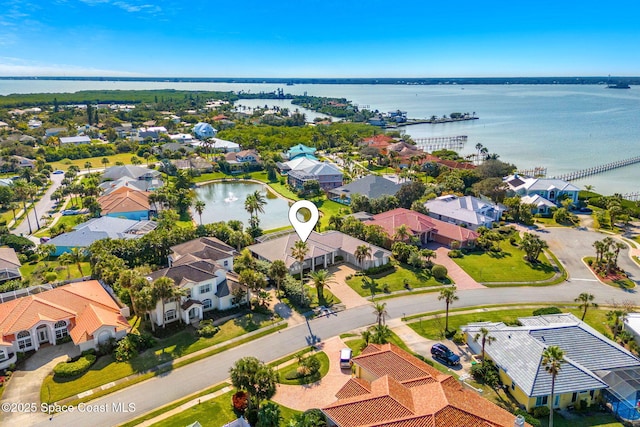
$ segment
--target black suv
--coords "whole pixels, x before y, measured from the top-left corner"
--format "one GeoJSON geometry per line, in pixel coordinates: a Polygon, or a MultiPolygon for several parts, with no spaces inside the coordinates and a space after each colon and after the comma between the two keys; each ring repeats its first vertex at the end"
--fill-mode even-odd
{"type": "Polygon", "coordinates": [[[443,344],[437,342],[431,349],[431,354],[433,358],[443,360],[447,365],[454,366],[460,364],[460,357],[443,344]]]}

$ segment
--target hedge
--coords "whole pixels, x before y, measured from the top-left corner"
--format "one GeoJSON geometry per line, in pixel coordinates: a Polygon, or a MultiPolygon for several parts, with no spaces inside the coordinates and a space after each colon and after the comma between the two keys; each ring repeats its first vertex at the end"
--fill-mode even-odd
{"type": "Polygon", "coordinates": [[[62,362],[56,365],[53,370],[55,375],[61,377],[72,377],[77,376],[85,372],[94,364],[97,359],[95,355],[91,354],[86,354],[88,355],[82,356],[75,361],[71,362],[62,362]]]}

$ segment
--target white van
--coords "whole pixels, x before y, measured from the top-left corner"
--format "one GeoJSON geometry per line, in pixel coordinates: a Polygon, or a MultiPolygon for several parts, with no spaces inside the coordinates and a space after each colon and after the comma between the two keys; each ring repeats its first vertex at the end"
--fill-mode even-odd
{"type": "Polygon", "coordinates": [[[352,349],[347,348],[340,350],[340,367],[343,369],[349,369],[351,366],[352,349]]]}

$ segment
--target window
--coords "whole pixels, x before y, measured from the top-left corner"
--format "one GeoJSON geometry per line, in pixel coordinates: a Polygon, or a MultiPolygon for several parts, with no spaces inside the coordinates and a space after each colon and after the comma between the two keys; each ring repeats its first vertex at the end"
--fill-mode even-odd
{"type": "Polygon", "coordinates": [[[30,333],[29,331],[22,331],[17,334],[18,346],[19,350],[23,351],[31,348],[33,345],[30,333]]]}
{"type": "Polygon", "coordinates": [[[548,403],[548,396],[538,396],[536,399],[536,406],[546,406],[548,403]]]}
{"type": "Polygon", "coordinates": [[[516,385],[515,382],[512,382],[511,387],[512,390],[515,390],[516,385]]]}
{"type": "Polygon", "coordinates": [[[175,309],[170,309],[165,312],[165,314],[164,318],[165,322],[170,322],[177,319],[177,314],[175,309]]]}
{"type": "Polygon", "coordinates": [[[229,263],[228,260],[225,260],[224,263],[224,267],[228,267],[229,263]]]}
{"type": "Polygon", "coordinates": [[[212,300],[210,299],[206,299],[202,301],[203,305],[203,310],[207,310],[212,308],[212,300]]]}
{"type": "Polygon", "coordinates": [[[572,395],[571,401],[572,403],[577,401],[577,392],[574,392],[572,395]]]}
{"type": "Polygon", "coordinates": [[[68,332],[67,325],[66,321],[62,320],[57,322],[56,322],[54,326],[55,332],[56,340],[62,339],[64,337],[68,336],[68,332]]]}
{"type": "Polygon", "coordinates": [[[191,298],[192,292],[193,291],[189,288],[188,287],[185,291],[185,296],[187,299],[191,298]]]}
{"type": "Polygon", "coordinates": [[[0,350],[0,361],[3,361],[7,359],[8,358],[6,353],[5,350],[0,350]]]}
{"type": "Polygon", "coordinates": [[[211,286],[210,284],[206,284],[201,286],[200,285],[199,292],[201,294],[209,293],[211,290],[211,286]]]}

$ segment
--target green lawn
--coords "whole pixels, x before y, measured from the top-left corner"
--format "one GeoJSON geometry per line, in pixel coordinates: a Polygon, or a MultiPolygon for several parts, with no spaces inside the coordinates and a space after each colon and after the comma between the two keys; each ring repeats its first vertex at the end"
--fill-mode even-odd
{"type": "MultiPolygon", "coordinates": [[[[295,378],[297,373],[297,369],[299,365],[297,361],[282,368],[277,371],[279,375],[279,384],[297,385],[308,384],[318,381],[328,373],[330,365],[329,358],[325,352],[314,353],[320,362],[320,367],[317,374],[313,376],[308,376],[300,378],[295,378]]],[[[306,354],[305,357],[309,357],[306,354]]]]}
{"type": "MultiPolygon", "coordinates": [[[[194,406],[180,413],[152,425],[155,427],[184,427],[198,420],[203,427],[218,427],[237,418],[233,411],[231,404],[231,398],[235,391],[231,391],[218,397],[194,406]]],[[[280,425],[287,425],[290,419],[301,412],[282,406],[280,407],[283,420],[280,425]]]]}
{"type": "MultiPolygon", "coordinates": [[[[86,215],[68,215],[66,216],[62,216],[58,219],[54,225],[64,224],[68,226],[69,229],[73,229],[72,228],[88,219],[86,215]]],[[[33,234],[37,237],[41,237],[45,236],[50,237],[51,235],[49,228],[44,228],[33,234]]]]}
{"type": "MultiPolygon", "coordinates": [[[[528,317],[533,315],[534,308],[512,308],[504,310],[496,309],[482,309],[487,311],[482,311],[470,313],[457,314],[456,312],[450,312],[449,317],[449,330],[457,330],[468,323],[485,321],[494,322],[503,322],[508,323],[516,321],[520,317],[528,317]]],[[[440,340],[444,338],[445,314],[440,314],[437,318],[420,320],[416,322],[408,323],[408,326],[425,338],[433,340],[440,340]]],[[[601,333],[607,332],[606,319],[606,313],[609,309],[594,309],[589,309],[585,318],[585,322],[601,333]]],[[[581,310],[577,308],[566,308],[558,307],[564,312],[569,312],[580,318],[582,314],[581,310]]]]}
{"type": "Polygon", "coordinates": [[[42,384],[41,396],[49,402],[60,400],[113,381],[138,373],[144,372],[160,364],[234,338],[268,325],[272,323],[266,316],[259,314],[250,314],[239,318],[230,320],[220,326],[220,331],[211,338],[199,338],[189,330],[179,332],[168,338],[159,341],[156,346],[128,362],[116,362],[112,355],[101,357],[88,372],[77,378],[62,380],[49,375],[42,384]]]}
{"type": "MultiPolygon", "coordinates": [[[[92,165],[92,169],[100,168],[104,167],[102,160],[105,157],[109,160],[109,162],[106,167],[115,166],[116,162],[121,162],[125,164],[131,164],[131,159],[136,153],[120,153],[109,156],[102,156],[80,159],[70,160],[68,159],[49,163],[54,170],[60,169],[66,171],[70,165],[76,165],[82,170],[87,170],[84,166],[86,162],[90,162],[92,165]]],[[[142,165],[146,165],[146,162],[144,158],[138,158],[142,161],[142,165]]],[[[153,156],[149,158],[149,162],[153,162],[154,158],[153,156]]]]}
{"type": "MultiPolygon", "coordinates": [[[[623,427],[623,424],[617,421],[613,415],[609,414],[602,414],[600,413],[588,415],[577,415],[581,418],[568,420],[562,417],[562,415],[556,412],[554,415],[554,427],[623,427]]],[[[541,418],[541,427],[549,427],[548,418],[541,418]]]]}
{"type": "Polygon", "coordinates": [[[489,282],[500,282],[513,283],[542,281],[551,279],[555,275],[555,270],[543,252],[540,256],[538,263],[532,264],[524,260],[525,253],[520,248],[513,246],[508,240],[501,243],[502,252],[497,254],[490,252],[479,252],[468,254],[461,258],[457,258],[453,259],[460,267],[474,279],[480,283],[489,282]]]}
{"type": "Polygon", "coordinates": [[[37,268],[46,266],[53,267],[58,276],[58,280],[63,280],[79,278],[91,274],[90,262],[81,262],[82,274],[75,263],[68,266],[69,270],[67,272],[67,266],[60,266],[57,260],[52,260],[50,261],[40,261],[36,263],[27,263],[22,265],[19,269],[24,279],[31,276],[37,268]],[[68,272],[70,272],[70,276],[68,276],[68,272]]]}
{"type": "MultiPolygon", "coordinates": [[[[379,291],[376,293],[382,295],[384,284],[388,285],[389,291],[392,292],[405,289],[405,280],[408,280],[409,285],[412,289],[417,288],[440,286],[451,283],[450,279],[443,283],[438,281],[421,269],[416,269],[406,264],[397,264],[394,269],[388,272],[371,276],[377,281],[379,291]]],[[[346,283],[360,295],[366,297],[371,295],[370,290],[362,287],[363,280],[363,276],[354,276],[346,283]]]]}

